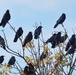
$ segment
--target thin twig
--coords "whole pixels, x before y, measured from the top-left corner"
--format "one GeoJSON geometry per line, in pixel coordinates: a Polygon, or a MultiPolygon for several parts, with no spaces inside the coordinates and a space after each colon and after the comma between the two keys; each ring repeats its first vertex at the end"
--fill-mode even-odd
{"type": "MultiPolygon", "coordinates": [[[[22,45],[23,43],[21,38],[18,39],[20,40],[23,52],[23,58],[25,56],[24,51],[24,49],[22,45]]],[[[14,27],[8,22],[8,23],[10,27],[15,33],[16,35],[16,31],[14,27]]]]}

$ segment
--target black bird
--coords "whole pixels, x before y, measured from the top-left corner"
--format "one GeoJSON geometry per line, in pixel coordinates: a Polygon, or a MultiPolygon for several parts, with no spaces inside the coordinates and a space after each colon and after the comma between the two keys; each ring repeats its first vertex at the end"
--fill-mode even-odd
{"type": "Polygon", "coordinates": [[[60,43],[63,43],[68,37],[68,35],[66,34],[63,36],[61,36],[60,41],[60,43]]]}
{"type": "Polygon", "coordinates": [[[4,39],[0,36],[0,45],[4,48],[2,49],[6,49],[5,44],[5,43],[4,39]]]}
{"type": "Polygon", "coordinates": [[[55,38],[56,43],[59,43],[60,41],[61,36],[61,32],[58,32],[55,38]]]}
{"type": "Polygon", "coordinates": [[[24,71],[25,74],[28,75],[36,75],[35,72],[34,66],[30,63],[29,62],[28,66],[25,66],[24,71]]]}
{"type": "Polygon", "coordinates": [[[17,42],[18,38],[21,38],[19,37],[23,34],[23,30],[22,27],[19,27],[15,35],[14,42],[17,42]]]}
{"type": "Polygon", "coordinates": [[[39,26],[39,27],[35,29],[34,35],[34,39],[38,39],[40,34],[42,31],[42,26],[39,26]]]}
{"type": "Polygon", "coordinates": [[[11,16],[9,12],[9,10],[6,10],[5,14],[4,14],[0,24],[0,26],[5,27],[5,26],[11,18],[11,16]]]}
{"type": "Polygon", "coordinates": [[[12,56],[9,61],[8,64],[8,66],[14,65],[16,60],[14,56],[12,56]]]}
{"type": "Polygon", "coordinates": [[[71,46],[75,46],[75,34],[73,34],[70,39],[66,46],[65,51],[67,51],[71,46]]]}
{"type": "Polygon", "coordinates": [[[48,54],[48,52],[44,53],[43,51],[40,57],[40,60],[42,60],[46,58],[48,54]]]}
{"type": "Polygon", "coordinates": [[[52,43],[54,41],[57,34],[55,33],[46,41],[46,45],[48,43],[52,43]]]}
{"type": "Polygon", "coordinates": [[[27,66],[25,66],[24,71],[25,74],[28,75],[29,75],[29,67],[27,66]]]}
{"type": "Polygon", "coordinates": [[[35,70],[33,65],[31,63],[27,64],[29,65],[29,73],[31,74],[35,74],[35,70]]]}
{"type": "Polygon", "coordinates": [[[55,26],[53,27],[56,28],[59,24],[63,24],[63,22],[64,22],[66,18],[66,14],[64,13],[62,13],[62,14],[56,22],[55,26]]]}
{"type": "Polygon", "coordinates": [[[55,48],[56,44],[56,42],[53,42],[51,48],[55,48]]]}
{"type": "Polygon", "coordinates": [[[62,32],[58,32],[56,36],[55,37],[54,41],[52,43],[52,48],[56,48],[54,47],[60,43],[61,33],[62,32]]]}
{"type": "Polygon", "coordinates": [[[4,60],[4,56],[2,56],[4,55],[0,56],[0,64],[2,64],[4,60]]]}
{"type": "Polygon", "coordinates": [[[24,40],[23,45],[23,47],[25,47],[27,43],[31,41],[33,38],[32,32],[30,31],[24,40]]]}
{"type": "Polygon", "coordinates": [[[66,55],[70,54],[74,54],[75,50],[75,47],[72,46],[67,52],[66,55]]]}

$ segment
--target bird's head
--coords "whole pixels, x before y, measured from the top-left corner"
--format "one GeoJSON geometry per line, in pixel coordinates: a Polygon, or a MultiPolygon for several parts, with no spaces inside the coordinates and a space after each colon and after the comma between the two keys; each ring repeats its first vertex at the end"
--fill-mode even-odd
{"type": "Polygon", "coordinates": [[[15,58],[13,55],[12,58],[15,58]]]}
{"type": "Polygon", "coordinates": [[[32,34],[31,30],[29,33],[30,34],[32,34]]]}
{"type": "Polygon", "coordinates": [[[22,29],[22,27],[19,27],[19,29],[22,29]]]}
{"type": "Polygon", "coordinates": [[[39,26],[39,28],[44,28],[41,26],[39,26]]]}
{"type": "Polygon", "coordinates": [[[6,57],[3,55],[1,56],[0,57],[6,57]]]}
{"type": "Polygon", "coordinates": [[[61,35],[61,32],[59,32],[57,33],[61,35]]]}
{"type": "Polygon", "coordinates": [[[9,9],[5,10],[8,12],[9,12],[9,9]]]}
{"type": "Polygon", "coordinates": [[[64,13],[61,14],[66,17],[66,14],[64,13]]]}

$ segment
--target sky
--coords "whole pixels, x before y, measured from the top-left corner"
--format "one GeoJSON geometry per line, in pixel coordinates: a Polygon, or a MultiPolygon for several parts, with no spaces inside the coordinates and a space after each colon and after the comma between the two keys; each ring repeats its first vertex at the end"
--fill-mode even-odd
{"type": "MultiPolygon", "coordinates": [[[[66,19],[64,23],[64,25],[67,30],[69,36],[71,36],[73,33],[72,29],[73,27],[75,33],[76,31],[75,27],[76,29],[76,0],[0,0],[0,20],[1,20],[3,15],[8,8],[10,11],[11,16],[11,20],[9,21],[12,26],[17,30],[19,26],[20,28],[20,25],[23,29],[24,30],[23,37],[27,35],[29,31],[30,31],[34,32],[35,28],[32,26],[36,24],[34,23],[40,24],[41,21],[43,28],[43,30],[42,28],[44,39],[45,37],[45,40],[49,38],[47,37],[50,37],[54,31],[64,31],[61,25],[60,25],[56,28],[55,29],[53,28],[57,20],[61,15],[63,13],[67,14],[66,15],[66,19]]],[[[18,50],[19,46],[20,48],[20,43],[18,42],[17,44],[13,44],[13,41],[15,33],[11,30],[9,25],[7,24],[5,27],[5,28],[0,27],[0,30],[4,29],[5,30],[5,34],[8,36],[6,37],[8,41],[10,47],[18,50]],[[12,38],[12,42],[11,40],[12,38]]],[[[1,49],[0,54],[6,54],[6,59],[8,56],[8,60],[11,56],[6,52],[2,50],[4,49],[1,49]]],[[[2,32],[0,32],[1,35],[3,36],[2,32]]]]}

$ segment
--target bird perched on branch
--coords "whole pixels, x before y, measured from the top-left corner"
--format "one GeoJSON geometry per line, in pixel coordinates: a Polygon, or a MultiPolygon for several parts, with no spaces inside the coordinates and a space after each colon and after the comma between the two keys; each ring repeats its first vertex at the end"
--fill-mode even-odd
{"type": "Polygon", "coordinates": [[[27,66],[25,66],[24,71],[25,74],[28,75],[29,75],[29,67],[27,66]]]}
{"type": "Polygon", "coordinates": [[[4,56],[2,56],[4,55],[0,56],[0,64],[2,64],[4,60],[4,56]]]}
{"type": "Polygon", "coordinates": [[[34,39],[38,39],[41,32],[42,32],[41,28],[42,30],[42,26],[39,26],[39,27],[35,29],[34,34],[34,39]]]}
{"type": "Polygon", "coordinates": [[[46,45],[48,43],[52,43],[54,41],[57,34],[55,33],[46,41],[46,45]]]}
{"type": "Polygon", "coordinates": [[[9,12],[9,10],[6,10],[5,14],[4,14],[0,24],[0,26],[5,27],[5,26],[11,18],[11,16],[9,12]]]}
{"type": "Polygon", "coordinates": [[[31,63],[27,64],[29,65],[29,73],[31,74],[35,74],[35,70],[33,65],[31,63]]]}
{"type": "Polygon", "coordinates": [[[36,75],[35,72],[34,66],[30,63],[30,64],[27,65],[29,66],[25,66],[24,71],[25,74],[28,75],[36,75]]]}
{"type": "Polygon", "coordinates": [[[54,41],[52,43],[52,48],[56,48],[54,47],[60,43],[61,33],[62,32],[58,32],[56,36],[55,37],[54,41]]]}
{"type": "Polygon", "coordinates": [[[60,43],[63,43],[68,37],[68,35],[66,34],[63,36],[61,36],[60,41],[60,43]]]}
{"type": "Polygon", "coordinates": [[[17,42],[18,38],[21,38],[19,37],[23,34],[23,30],[22,27],[19,27],[15,35],[14,42],[17,42]]]}
{"type": "Polygon", "coordinates": [[[75,34],[73,34],[69,40],[66,46],[65,51],[67,51],[72,45],[74,48],[75,44],[75,41],[76,43],[75,38],[75,34]]]}
{"type": "Polygon", "coordinates": [[[67,52],[66,55],[70,54],[74,54],[75,50],[75,47],[72,46],[67,52]]]}
{"type": "Polygon", "coordinates": [[[9,61],[8,64],[8,66],[14,65],[16,60],[14,56],[12,56],[9,61]]]}
{"type": "Polygon", "coordinates": [[[56,22],[55,26],[53,27],[56,28],[59,24],[63,24],[63,22],[64,22],[66,18],[66,14],[64,13],[62,13],[62,14],[56,22]]]}
{"type": "Polygon", "coordinates": [[[31,41],[33,38],[32,32],[30,31],[27,35],[25,39],[24,38],[23,47],[25,47],[27,43],[31,41]]]}
{"type": "Polygon", "coordinates": [[[48,54],[48,52],[44,53],[46,52],[42,52],[41,57],[40,55],[40,60],[42,60],[46,58],[48,54]]]}
{"type": "Polygon", "coordinates": [[[0,44],[4,50],[5,48],[6,50],[5,43],[4,39],[0,36],[0,44]]]}

